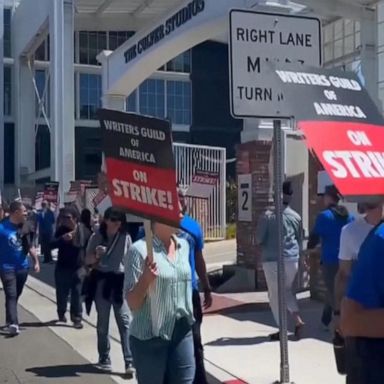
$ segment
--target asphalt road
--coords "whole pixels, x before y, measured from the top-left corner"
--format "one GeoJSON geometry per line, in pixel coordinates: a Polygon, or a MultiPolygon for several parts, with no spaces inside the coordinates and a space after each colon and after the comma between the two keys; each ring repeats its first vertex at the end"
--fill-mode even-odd
{"type": "Polygon", "coordinates": [[[219,266],[225,264],[236,264],[236,240],[226,240],[224,241],[214,242],[206,244],[204,250],[204,257],[209,268],[211,266],[219,266]]]}
{"type": "MultiPolygon", "coordinates": [[[[22,323],[22,333],[17,337],[13,338],[9,338],[2,332],[0,332],[0,384],[32,384],[37,383],[42,384],[55,382],[57,384],[110,384],[115,383],[112,379],[104,375],[95,369],[89,362],[84,359],[65,342],[55,335],[48,327],[41,323],[33,316],[21,308],[19,308],[19,316],[22,323]]],[[[2,290],[0,290],[0,324],[4,324],[4,296],[2,290]]]]}

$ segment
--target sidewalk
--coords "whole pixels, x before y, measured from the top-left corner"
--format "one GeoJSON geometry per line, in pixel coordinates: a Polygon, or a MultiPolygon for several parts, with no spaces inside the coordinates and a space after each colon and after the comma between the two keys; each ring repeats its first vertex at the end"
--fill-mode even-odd
{"type": "MultiPolygon", "coordinates": [[[[100,384],[113,384],[113,380],[97,371],[91,364],[82,357],[64,341],[54,334],[50,329],[39,322],[39,320],[20,307],[19,313],[21,324],[22,332],[18,337],[12,338],[8,338],[4,333],[0,333],[0,383],[14,384],[27,383],[52,383],[53,381],[58,384],[85,384],[89,383],[100,384]]],[[[4,324],[4,295],[0,289],[0,324],[4,324]]]]}
{"type": "MultiPolygon", "coordinates": [[[[271,384],[279,378],[280,355],[278,342],[268,342],[268,335],[276,330],[268,304],[266,292],[252,292],[243,294],[214,295],[214,307],[205,315],[202,330],[205,347],[206,368],[208,372],[210,384],[232,383],[259,384],[271,384]]],[[[309,300],[308,293],[299,294],[302,316],[307,325],[302,340],[296,341],[290,336],[289,352],[291,380],[297,384],[345,384],[345,378],[337,374],[331,341],[332,335],[320,329],[319,322],[322,307],[320,303],[309,300]]],[[[50,280],[53,274],[54,265],[45,265],[39,279],[44,279],[47,283],[30,276],[27,287],[20,301],[21,305],[29,311],[42,323],[47,323],[56,318],[55,293],[50,280]]],[[[96,315],[94,309],[90,316],[85,318],[85,326],[83,330],[77,331],[69,327],[50,327],[47,331],[53,333],[68,344],[85,362],[97,362],[96,337],[96,315]]],[[[111,313],[110,333],[111,337],[111,357],[114,372],[123,372],[124,366],[117,328],[111,313]]],[[[111,377],[115,382],[135,384],[135,380],[123,380],[118,374],[111,377]]],[[[46,365],[32,361],[29,365],[37,366],[46,365]]],[[[0,344],[0,367],[2,359],[2,344],[0,344]]],[[[89,373],[81,371],[80,377],[89,373]]],[[[30,332],[40,331],[41,327],[30,332]]],[[[48,345],[56,345],[52,342],[48,345]]],[[[62,362],[58,365],[66,364],[62,362]]]]}

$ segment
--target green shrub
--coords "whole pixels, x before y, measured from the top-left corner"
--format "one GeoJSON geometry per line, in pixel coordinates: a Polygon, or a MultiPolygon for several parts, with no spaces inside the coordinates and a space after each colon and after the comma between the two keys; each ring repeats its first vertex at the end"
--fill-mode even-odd
{"type": "Polygon", "coordinates": [[[226,232],[226,239],[235,239],[236,237],[236,223],[231,223],[227,225],[226,232]]]}

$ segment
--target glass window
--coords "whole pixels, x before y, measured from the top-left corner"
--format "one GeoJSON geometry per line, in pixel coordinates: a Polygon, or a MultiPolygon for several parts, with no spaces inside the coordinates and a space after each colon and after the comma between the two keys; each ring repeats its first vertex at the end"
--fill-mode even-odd
{"type": "Polygon", "coordinates": [[[191,125],[192,114],[191,99],[191,83],[182,81],[167,81],[167,116],[171,121],[172,123],[176,124],[191,125]]]}
{"type": "Polygon", "coordinates": [[[334,24],[334,39],[337,40],[342,38],[343,36],[343,20],[341,19],[339,20],[337,20],[334,24]]]}
{"type": "Polygon", "coordinates": [[[107,48],[107,37],[106,32],[86,31],[79,31],[79,62],[82,64],[88,64],[95,65],[99,64],[97,61],[96,57],[99,53],[107,48]]]}
{"type": "Polygon", "coordinates": [[[137,112],[137,94],[135,90],[134,92],[129,95],[126,101],[126,108],[127,112],[137,112]]]}
{"type": "Polygon", "coordinates": [[[161,118],[165,118],[165,89],[164,80],[150,79],[142,83],[139,89],[139,97],[140,113],[150,116],[161,118]]]}
{"type": "Polygon", "coordinates": [[[114,50],[116,49],[127,41],[134,33],[135,32],[129,31],[111,31],[110,30],[108,40],[109,38],[109,45],[108,49],[110,50],[114,50]]]}
{"type": "Polygon", "coordinates": [[[341,39],[334,42],[334,58],[341,58],[339,57],[343,56],[343,40],[341,39]]]}
{"type": "Polygon", "coordinates": [[[97,119],[97,111],[101,106],[101,97],[102,93],[101,76],[94,74],[80,74],[80,93],[79,91],[80,99],[80,119],[84,119],[88,120],[93,119],[97,119]]]}
{"type": "Polygon", "coordinates": [[[355,36],[355,48],[360,48],[361,46],[361,37],[360,32],[357,32],[355,36]]]}
{"type": "Polygon", "coordinates": [[[49,43],[49,36],[47,36],[47,37],[37,49],[34,54],[35,60],[44,61],[49,61],[50,57],[49,53],[50,55],[49,48],[50,50],[49,43]]]}
{"type": "Polygon", "coordinates": [[[329,62],[329,61],[333,60],[333,44],[331,43],[329,43],[324,45],[324,60],[325,62],[329,62]]]}
{"type": "MultiPolygon", "coordinates": [[[[173,59],[166,64],[165,69],[166,71],[179,72],[190,73],[191,71],[191,51],[189,50],[178,56],[173,59]]],[[[164,67],[163,67],[158,70],[164,70],[164,67]]]]}
{"type": "Polygon", "coordinates": [[[349,35],[351,36],[347,36],[344,41],[344,54],[347,55],[354,52],[355,48],[354,39],[354,35],[349,35]]]}
{"type": "Polygon", "coordinates": [[[50,148],[50,133],[48,127],[45,125],[38,125],[35,142],[35,163],[36,171],[50,167],[50,160],[51,155],[50,148]]]}
{"type": "Polygon", "coordinates": [[[332,24],[327,24],[323,29],[324,39],[324,43],[328,43],[332,41],[333,41],[333,24],[331,23],[332,24]]]}
{"type": "Polygon", "coordinates": [[[9,9],[5,8],[3,13],[4,17],[4,35],[3,39],[4,47],[4,56],[7,57],[11,57],[11,9],[9,9]]]}
{"type": "Polygon", "coordinates": [[[12,72],[11,67],[4,66],[4,115],[9,117],[12,113],[12,72]]]}
{"type": "Polygon", "coordinates": [[[354,34],[354,21],[352,20],[345,19],[344,22],[344,35],[347,36],[353,34],[354,34]]]}
{"type": "MultiPolygon", "coordinates": [[[[48,118],[50,115],[50,97],[49,99],[50,92],[50,88],[49,79],[47,78],[47,74],[46,70],[35,70],[35,77],[36,85],[41,102],[47,116],[48,118]]],[[[39,104],[39,99],[35,95],[35,112],[37,117],[43,118],[42,109],[39,104]]]]}

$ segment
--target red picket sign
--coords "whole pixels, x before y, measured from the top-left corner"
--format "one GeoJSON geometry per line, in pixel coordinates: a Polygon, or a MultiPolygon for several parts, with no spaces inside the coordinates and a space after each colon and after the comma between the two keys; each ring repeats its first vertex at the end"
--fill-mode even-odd
{"type": "Polygon", "coordinates": [[[310,150],[314,151],[332,180],[339,190],[342,195],[349,196],[384,195],[384,127],[379,125],[375,125],[352,122],[317,121],[302,121],[298,123],[299,129],[305,134],[307,145],[310,150]]]}

